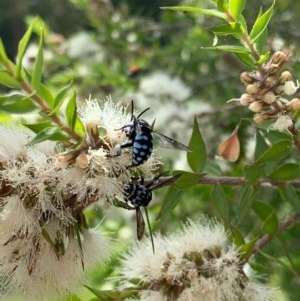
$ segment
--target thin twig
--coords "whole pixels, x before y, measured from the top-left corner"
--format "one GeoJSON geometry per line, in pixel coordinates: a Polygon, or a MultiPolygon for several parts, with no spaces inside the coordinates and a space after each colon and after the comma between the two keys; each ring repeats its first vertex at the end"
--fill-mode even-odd
{"type": "MultiPolygon", "coordinates": [[[[285,221],[281,222],[278,228],[278,230],[277,235],[279,235],[283,232],[288,228],[297,222],[300,218],[300,212],[295,212],[297,213],[293,213],[289,218],[288,217],[285,221]]],[[[252,254],[256,254],[257,253],[267,244],[271,241],[273,237],[267,234],[266,234],[263,236],[258,240],[257,241],[254,247],[252,254]]]]}

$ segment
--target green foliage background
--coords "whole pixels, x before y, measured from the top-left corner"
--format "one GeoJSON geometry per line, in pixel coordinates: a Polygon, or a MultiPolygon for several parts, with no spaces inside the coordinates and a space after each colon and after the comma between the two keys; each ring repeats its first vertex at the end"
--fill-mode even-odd
{"type": "MultiPolygon", "coordinates": [[[[48,60],[44,60],[43,71],[43,84],[57,93],[72,81],[79,102],[91,95],[100,99],[111,93],[113,99],[119,99],[128,92],[137,90],[141,77],[157,70],[163,70],[173,76],[179,76],[192,90],[191,98],[209,103],[214,109],[213,113],[202,114],[195,112],[200,129],[207,151],[205,167],[194,172],[205,172],[215,177],[248,175],[255,184],[263,174],[277,180],[284,180],[284,170],[294,170],[291,180],[299,179],[299,155],[280,149],[280,142],[290,143],[291,139],[288,134],[270,132],[263,128],[255,129],[254,125],[246,121],[241,124],[239,131],[241,143],[241,155],[238,161],[229,165],[224,173],[215,158],[217,146],[225,136],[232,132],[241,119],[251,118],[252,114],[236,102],[226,103],[231,99],[240,97],[244,90],[240,80],[240,72],[251,70],[244,65],[231,53],[201,49],[212,46],[214,36],[209,29],[217,24],[214,18],[196,14],[160,10],[159,6],[188,5],[206,8],[209,4],[205,1],[114,1],[110,3],[98,0],[43,0],[12,1],[0,2],[0,34],[9,56],[13,60],[17,53],[17,45],[33,16],[38,15],[45,23],[45,49],[55,54],[48,60]],[[60,47],[67,45],[71,36],[80,31],[85,31],[99,48],[94,52],[72,57],[60,47]],[[261,142],[256,148],[256,159],[267,164],[261,170],[255,165],[256,175],[246,158],[246,143],[251,138],[261,142]],[[273,143],[277,157],[273,160],[266,154],[267,148],[264,144],[266,138],[273,143]],[[213,138],[206,138],[207,124],[215,130],[213,138]],[[136,74],[129,74],[132,65],[137,65],[141,70],[136,74]],[[278,168],[282,168],[278,174],[274,173],[278,168]],[[290,162],[294,164],[283,167],[290,162]]],[[[161,201],[149,206],[153,219],[159,215],[161,220],[154,222],[154,229],[163,233],[174,231],[186,218],[197,219],[201,213],[217,216],[227,225],[241,245],[273,231],[274,239],[262,249],[251,264],[258,271],[267,274],[272,285],[280,286],[283,292],[282,300],[298,301],[300,264],[299,241],[299,223],[281,234],[276,236],[278,223],[300,208],[299,188],[289,185],[273,189],[267,186],[244,185],[240,186],[199,184],[176,194],[178,198],[173,199],[174,191],[163,189],[157,196],[161,201]],[[165,202],[162,197],[167,194],[165,202]]],[[[296,78],[300,76],[299,57],[299,25],[300,3],[292,0],[277,0],[268,29],[267,50],[274,52],[278,46],[291,51],[292,56],[287,66],[296,78]]],[[[114,275],[114,267],[118,265],[118,256],[128,242],[121,236],[127,225],[117,208],[103,223],[103,227],[121,242],[106,269],[95,271],[90,275],[90,287],[101,289],[107,278],[114,275]]],[[[248,0],[245,6],[244,15],[248,24],[253,24],[260,8],[265,11],[272,5],[272,1],[260,1],[248,0]]],[[[87,210],[86,214],[91,225],[97,225],[103,218],[102,212],[87,210]]],[[[232,36],[221,36],[219,40],[225,44],[234,43],[232,36]]],[[[92,295],[86,290],[78,297],[87,300],[92,295]]],[[[40,33],[35,31],[31,42],[38,42],[40,33]]],[[[192,129],[195,121],[191,119],[185,129],[192,129]]],[[[7,87],[0,86],[0,92],[4,93],[8,91],[7,87]]],[[[182,179],[182,186],[187,187],[182,179]]],[[[6,118],[4,113],[1,118],[6,118]]]]}

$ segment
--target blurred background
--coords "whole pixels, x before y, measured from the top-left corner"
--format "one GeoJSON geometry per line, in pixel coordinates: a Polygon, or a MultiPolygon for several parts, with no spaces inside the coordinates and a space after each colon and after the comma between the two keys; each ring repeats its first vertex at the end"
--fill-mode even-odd
{"type": "MultiPolygon", "coordinates": [[[[77,92],[79,104],[89,97],[103,99],[110,94],[114,100],[129,104],[132,98],[139,111],[150,107],[144,118],[150,122],[156,119],[155,126],[156,130],[187,144],[192,130],[194,116],[196,116],[205,142],[209,159],[206,171],[214,175],[239,175],[243,166],[252,160],[255,128],[246,122],[241,124],[239,132],[242,148],[242,154],[238,162],[229,165],[216,157],[218,144],[231,133],[242,118],[252,117],[251,113],[237,102],[226,102],[238,98],[245,90],[240,81],[240,72],[250,71],[231,54],[202,49],[207,46],[212,46],[214,37],[209,28],[217,24],[215,19],[193,14],[186,14],[161,10],[161,6],[188,5],[208,8],[209,1],[149,0],[21,0],[0,1],[0,34],[10,58],[14,60],[20,40],[32,18],[38,16],[46,25],[43,82],[56,91],[72,82],[77,92]]],[[[135,217],[132,213],[115,207],[104,212],[91,207],[86,213],[91,226],[98,225],[117,241],[115,254],[110,264],[89,274],[90,285],[99,288],[111,288],[105,279],[114,275],[114,266],[118,264],[118,255],[131,240],[135,239],[135,217]]],[[[289,0],[277,0],[275,12],[269,26],[267,49],[272,52],[277,50],[290,51],[292,56],[287,66],[295,78],[299,78],[300,71],[299,62],[299,24],[300,2],[289,0]]],[[[284,300],[300,300],[295,291],[299,291],[300,285],[299,268],[300,264],[299,241],[296,228],[283,235],[281,243],[267,246],[265,251],[282,258],[283,262],[291,260],[294,266],[293,272],[273,261],[268,261],[268,267],[264,267],[264,256],[258,257],[257,265],[270,276],[270,281],[284,290],[284,300]]],[[[216,215],[208,185],[198,185],[184,194],[176,208],[153,223],[154,230],[164,233],[175,230],[185,218],[197,219],[201,213],[216,215]]],[[[160,150],[158,152],[164,163],[163,170],[188,169],[184,153],[160,150]]],[[[261,7],[264,11],[274,2],[270,0],[259,1],[248,0],[244,12],[248,24],[252,25],[261,7]]],[[[280,199],[279,192],[261,189],[261,200],[267,198],[279,212],[280,217],[285,217],[289,209],[280,199]]],[[[250,212],[245,221],[240,222],[239,227],[243,233],[261,234],[260,226],[250,212]]],[[[28,47],[24,60],[25,67],[30,70],[34,63],[37,51],[37,35],[28,47]]],[[[239,199],[242,187],[224,187],[230,198],[232,219],[234,220],[234,205],[239,199]]],[[[161,202],[166,190],[162,189],[157,195],[150,207],[152,222],[159,213],[161,202]]],[[[83,299],[91,294],[85,289],[81,294],[83,299]]],[[[4,92],[4,88],[0,86],[0,92],[4,92]]]]}

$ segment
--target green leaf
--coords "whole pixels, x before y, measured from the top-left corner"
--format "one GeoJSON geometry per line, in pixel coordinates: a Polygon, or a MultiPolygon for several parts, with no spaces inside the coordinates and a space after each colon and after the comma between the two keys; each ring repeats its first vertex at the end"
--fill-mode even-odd
{"type": "Polygon", "coordinates": [[[40,87],[42,79],[43,58],[43,54],[44,40],[43,28],[41,28],[41,33],[36,60],[35,60],[32,74],[32,78],[31,85],[38,91],[40,87]]]}
{"type": "Polygon", "coordinates": [[[262,131],[256,130],[256,141],[255,145],[254,156],[255,160],[259,158],[267,149],[268,151],[269,146],[266,141],[261,132],[262,131]]]}
{"type": "Polygon", "coordinates": [[[229,9],[232,16],[237,20],[239,19],[239,17],[243,10],[246,2],[246,0],[229,0],[229,9]]]}
{"type": "Polygon", "coordinates": [[[28,113],[33,111],[37,108],[33,102],[32,102],[31,98],[33,94],[29,95],[25,95],[18,93],[8,95],[0,96],[0,110],[9,113],[17,114],[21,114],[28,113]]]}
{"type": "Polygon", "coordinates": [[[270,55],[270,51],[269,51],[264,54],[260,56],[260,58],[256,63],[256,65],[260,66],[261,65],[267,61],[269,59],[270,55]]]}
{"type": "Polygon", "coordinates": [[[239,251],[242,257],[246,260],[251,256],[257,240],[255,239],[251,240],[251,241],[246,243],[241,246],[240,245],[239,251]]]}
{"type": "Polygon", "coordinates": [[[264,164],[262,165],[246,165],[244,168],[243,172],[245,177],[247,181],[247,184],[252,185],[256,183],[265,175],[265,166],[264,164]]]}
{"type": "Polygon", "coordinates": [[[66,107],[66,113],[65,111],[67,123],[69,127],[73,130],[74,130],[76,122],[77,116],[76,96],[76,95],[75,91],[74,91],[71,96],[66,107]]]}
{"type": "Polygon", "coordinates": [[[192,135],[189,143],[189,147],[190,147],[192,151],[187,153],[187,160],[189,165],[193,171],[197,172],[201,172],[205,166],[207,154],[206,156],[206,150],[204,142],[197,122],[196,115],[194,118],[194,123],[192,135]]]}
{"type": "Polygon", "coordinates": [[[264,221],[262,227],[264,231],[272,237],[276,235],[277,233],[279,224],[277,216],[272,206],[266,203],[257,201],[252,202],[252,207],[256,214],[264,221]]]}
{"type": "Polygon", "coordinates": [[[10,75],[10,73],[4,70],[0,70],[0,84],[4,85],[3,86],[15,89],[19,89],[20,87],[20,85],[18,81],[14,79],[14,77],[10,75]]]}
{"type": "Polygon", "coordinates": [[[217,7],[218,11],[224,12],[228,9],[228,5],[226,0],[217,0],[217,7]]]}
{"type": "Polygon", "coordinates": [[[273,12],[274,2],[273,2],[272,6],[263,14],[260,13],[255,21],[251,31],[250,34],[251,43],[254,43],[264,32],[267,27],[270,20],[273,12]]]}
{"type": "Polygon", "coordinates": [[[53,106],[54,99],[50,89],[44,85],[42,84],[41,84],[38,91],[38,95],[46,102],[50,109],[51,106],[53,106]]]}
{"type": "Polygon", "coordinates": [[[204,173],[195,173],[178,170],[174,170],[176,171],[173,171],[173,175],[181,174],[180,175],[180,176],[176,181],[176,182],[175,186],[181,189],[187,189],[194,186],[194,185],[199,184],[200,179],[203,177],[204,173]]]}
{"type": "Polygon", "coordinates": [[[37,123],[33,123],[29,124],[28,123],[22,124],[27,127],[32,131],[35,133],[39,133],[40,132],[46,128],[56,126],[49,121],[41,121],[37,123]]]}
{"type": "Polygon", "coordinates": [[[300,198],[298,193],[297,192],[296,188],[292,185],[288,183],[287,183],[285,187],[280,189],[279,190],[281,197],[284,200],[293,206],[294,209],[298,211],[300,210],[300,198]]]}
{"type": "Polygon", "coordinates": [[[227,35],[232,34],[230,35],[236,34],[240,34],[243,32],[240,24],[238,23],[233,23],[229,24],[223,24],[218,26],[212,27],[210,29],[214,34],[219,36],[223,35],[227,35]]]}
{"type": "Polygon", "coordinates": [[[295,179],[299,177],[300,175],[300,167],[298,164],[292,163],[287,163],[278,167],[273,173],[269,175],[269,178],[273,180],[278,180],[287,181],[295,179]]]}
{"type": "Polygon", "coordinates": [[[237,206],[237,217],[239,221],[243,221],[247,213],[251,207],[252,203],[254,199],[254,189],[252,186],[248,186],[248,185],[243,188],[239,202],[237,206]]]}
{"type": "Polygon", "coordinates": [[[234,53],[246,54],[250,54],[249,50],[242,46],[228,45],[221,45],[219,46],[205,47],[201,47],[201,49],[210,50],[215,50],[226,51],[234,53]]]}
{"type": "Polygon", "coordinates": [[[228,202],[227,196],[222,186],[218,184],[213,188],[211,197],[216,209],[218,212],[225,225],[228,226],[230,223],[229,200],[228,202]]]}
{"type": "Polygon", "coordinates": [[[244,245],[245,243],[245,242],[244,238],[242,234],[238,229],[238,228],[232,226],[230,227],[232,232],[231,231],[232,235],[231,236],[233,240],[235,245],[239,247],[240,246],[244,245]]]}
{"type": "Polygon", "coordinates": [[[253,68],[256,66],[256,62],[255,61],[250,54],[251,53],[235,53],[235,55],[240,61],[241,62],[247,66],[253,68]]]}
{"type": "Polygon", "coordinates": [[[66,86],[61,89],[56,95],[54,99],[54,102],[52,107],[51,108],[53,113],[60,108],[64,101],[67,94],[72,86],[73,83],[71,82],[66,86]]]}
{"type": "Polygon", "coordinates": [[[226,14],[219,11],[215,9],[205,9],[193,7],[185,6],[173,6],[171,7],[160,7],[161,9],[177,11],[184,12],[186,13],[187,12],[204,14],[210,16],[216,17],[227,20],[226,14]]]}
{"type": "Polygon", "coordinates": [[[19,79],[21,78],[22,64],[23,59],[32,34],[33,29],[35,25],[35,19],[30,25],[22,38],[19,43],[18,48],[17,58],[16,73],[16,78],[19,79]]]}
{"type": "Polygon", "coordinates": [[[7,65],[10,61],[6,53],[5,48],[3,44],[1,37],[0,39],[0,62],[2,62],[2,64],[7,65]]]}
{"type": "Polygon", "coordinates": [[[66,297],[65,301],[82,301],[82,299],[81,299],[77,296],[74,294],[70,294],[66,297]]]}
{"type": "Polygon", "coordinates": [[[168,212],[172,211],[178,204],[180,200],[180,197],[182,193],[182,190],[177,187],[175,186],[177,185],[173,185],[169,187],[167,192],[164,198],[164,200],[161,206],[160,212],[156,218],[156,220],[163,218],[164,215],[168,214],[168,212]]]}
{"type": "Polygon", "coordinates": [[[68,139],[68,137],[61,133],[59,128],[54,126],[49,127],[45,128],[38,133],[30,142],[29,144],[31,145],[39,143],[47,140],[58,141],[64,141],[68,139]]]}
{"type": "Polygon", "coordinates": [[[258,158],[256,161],[256,163],[272,162],[280,160],[286,157],[291,153],[292,149],[292,145],[290,141],[288,140],[282,140],[274,144],[268,149],[260,156],[258,158]]]}

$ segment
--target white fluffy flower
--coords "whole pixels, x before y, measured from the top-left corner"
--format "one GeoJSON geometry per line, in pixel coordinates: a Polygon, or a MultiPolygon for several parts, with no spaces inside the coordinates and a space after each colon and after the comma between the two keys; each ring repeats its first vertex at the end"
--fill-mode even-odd
{"type": "Polygon", "coordinates": [[[282,131],[286,131],[293,125],[293,121],[291,117],[288,115],[280,115],[277,119],[270,127],[270,129],[275,130],[282,131]]]}
{"type": "Polygon", "coordinates": [[[185,85],[179,77],[171,77],[165,72],[158,71],[143,78],[140,84],[140,89],[144,94],[148,96],[152,96],[161,98],[165,98],[166,100],[170,100],[181,101],[187,98],[192,94],[190,88],[185,85]]]}
{"type": "Polygon", "coordinates": [[[154,240],[156,248],[155,254],[152,253],[150,240],[146,240],[140,243],[136,243],[123,258],[123,266],[121,272],[125,287],[133,279],[139,279],[145,289],[142,294],[145,299],[150,301],[161,300],[173,300],[184,301],[189,300],[222,301],[227,300],[240,301],[242,296],[244,301],[268,301],[273,300],[276,290],[258,283],[246,276],[241,265],[241,257],[236,247],[229,242],[223,225],[203,217],[199,223],[188,222],[182,231],[170,236],[155,236],[154,240]]]}

